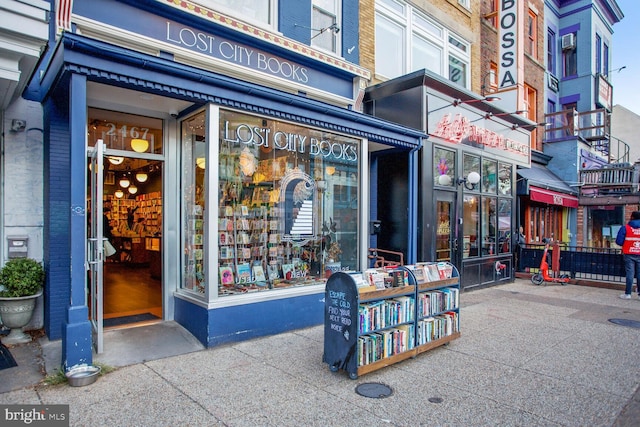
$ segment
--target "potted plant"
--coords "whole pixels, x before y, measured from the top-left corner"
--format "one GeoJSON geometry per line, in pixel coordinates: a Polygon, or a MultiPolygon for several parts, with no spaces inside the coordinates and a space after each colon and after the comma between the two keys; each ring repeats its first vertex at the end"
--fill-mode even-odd
{"type": "Polygon", "coordinates": [[[10,334],[2,340],[4,344],[14,344],[28,342],[32,339],[23,333],[22,328],[28,324],[32,317],[37,298],[41,295],[45,277],[45,272],[42,264],[31,258],[16,258],[8,261],[0,270],[0,318],[5,326],[11,329],[10,334]]]}

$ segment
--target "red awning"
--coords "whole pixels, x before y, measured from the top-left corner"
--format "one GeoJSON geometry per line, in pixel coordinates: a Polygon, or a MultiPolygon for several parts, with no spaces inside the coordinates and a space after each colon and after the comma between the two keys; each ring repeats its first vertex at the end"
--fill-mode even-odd
{"type": "Polygon", "coordinates": [[[530,186],[529,191],[529,195],[531,200],[541,202],[552,205],[557,205],[572,208],[578,208],[578,198],[575,196],[554,191],[550,190],[543,189],[532,186],[530,186]]]}

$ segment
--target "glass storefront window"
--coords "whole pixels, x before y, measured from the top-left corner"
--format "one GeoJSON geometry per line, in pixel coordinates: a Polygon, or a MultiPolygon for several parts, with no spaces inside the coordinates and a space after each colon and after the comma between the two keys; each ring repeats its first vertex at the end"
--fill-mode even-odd
{"type": "Polygon", "coordinates": [[[498,190],[500,195],[510,196],[512,193],[512,165],[505,163],[499,163],[498,167],[499,172],[498,173],[498,190]]]}
{"type": "Polygon", "coordinates": [[[183,199],[181,220],[183,244],[183,273],[182,288],[201,294],[205,294],[206,288],[205,261],[205,210],[206,132],[206,112],[202,112],[183,121],[181,130],[182,146],[182,195],[183,199]]]}
{"type": "MultiPolygon", "coordinates": [[[[463,161],[463,175],[465,178],[468,177],[469,173],[474,172],[480,174],[480,157],[464,154],[463,161]]],[[[478,191],[478,185],[473,186],[474,190],[478,191]]],[[[465,189],[469,189],[466,186],[465,189]]],[[[471,188],[471,186],[468,187],[471,188]]]]}
{"type": "Polygon", "coordinates": [[[322,283],[334,271],[359,270],[360,161],[360,139],[303,127],[298,125],[237,112],[220,110],[218,136],[218,165],[211,166],[207,155],[205,112],[183,122],[182,137],[183,163],[182,179],[183,185],[184,287],[203,294],[208,286],[217,285],[217,295],[223,296],[322,283]],[[217,174],[218,200],[208,202],[217,209],[217,223],[207,224],[205,196],[207,185],[217,181],[205,172],[217,174]],[[218,264],[207,270],[203,262],[208,259],[218,264]],[[213,257],[208,251],[216,251],[213,257]]]}
{"type": "Polygon", "coordinates": [[[499,245],[498,249],[498,253],[507,253],[511,252],[511,246],[512,242],[511,235],[512,202],[511,199],[498,199],[498,241],[499,245]]]}
{"type": "Polygon", "coordinates": [[[482,190],[484,193],[488,193],[495,194],[497,190],[497,162],[492,160],[482,159],[482,172],[481,176],[482,190]]]}
{"type": "Polygon", "coordinates": [[[463,258],[476,257],[479,255],[479,196],[465,195],[463,201],[463,253],[463,258]]]}
{"type": "Polygon", "coordinates": [[[359,200],[359,140],[345,136],[302,127],[298,125],[230,111],[220,111],[219,154],[219,211],[218,233],[219,267],[219,295],[226,295],[243,292],[316,284],[336,270],[357,270],[359,266],[358,236],[359,200]]]}
{"type": "Polygon", "coordinates": [[[433,169],[433,173],[434,181],[436,185],[451,187],[456,185],[456,166],[455,162],[456,154],[454,151],[447,150],[436,147],[434,148],[433,169]]]}
{"type": "Polygon", "coordinates": [[[482,222],[481,220],[482,228],[482,255],[491,255],[496,254],[496,198],[492,197],[484,197],[482,200],[482,222]]]}

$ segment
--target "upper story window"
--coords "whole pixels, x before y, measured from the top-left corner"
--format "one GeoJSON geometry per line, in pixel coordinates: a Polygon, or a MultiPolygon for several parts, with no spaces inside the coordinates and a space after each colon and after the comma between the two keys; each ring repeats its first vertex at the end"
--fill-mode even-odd
{"type": "MultiPolygon", "coordinates": [[[[532,121],[537,122],[537,113],[536,109],[537,103],[537,93],[536,89],[526,83],[524,86],[524,106],[527,111],[525,115],[528,119],[532,121]]],[[[535,127],[531,131],[531,144],[532,148],[536,149],[537,135],[537,131],[535,127]]]]}
{"type": "Polygon", "coordinates": [[[554,74],[556,73],[556,35],[554,31],[549,28],[547,30],[547,42],[546,46],[547,56],[547,62],[546,66],[549,73],[554,74]]]}
{"type": "Polygon", "coordinates": [[[458,3],[464,7],[468,9],[470,9],[470,0],[458,0],[458,3]]]}
{"type": "Polygon", "coordinates": [[[482,94],[483,96],[487,93],[492,93],[497,92],[498,88],[498,66],[496,62],[491,61],[489,65],[489,70],[487,74],[483,77],[482,94]]]}
{"type": "Polygon", "coordinates": [[[496,28],[498,27],[498,18],[499,0],[488,0],[488,2],[491,8],[490,11],[483,16],[492,27],[496,28]]]}
{"type": "Polygon", "coordinates": [[[311,45],[315,47],[335,53],[338,51],[340,26],[338,21],[340,1],[336,0],[312,0],[312,28],[311,45]]]}
{"type": "Polygon", "coordinates": [[[276,10],[277,0],[195,0],[195,2],[235,17],[239,19],[256,23],[271,27],[275,27],[276,17],[276,10]]]}
{"type": "Polygon", "coordinates": [[[527,18],[525,32],[526,32],[525,47],[525,53],[529,55],[534,58],[537,58],[537,14],[533,11],[529,9],[527,18]]]}
{"type": "Polygon", "coordinates": [[[566,34],[561,37],[561,42],[563,61],[563,70],[562,77],[577,76],[577,35],[575,32],[566,34]]]}
{"type": "Polygon", "coordinates": [[[375,51],[375,73],[380,76],[391,78],[397,77],[419,69],[428,69],[437,74],[441,75],[462,86],[468,88],[470,76],[470,43],[426,15],[411,5],[399,0],[376,0],[375,31],[376,46],[375,51]]]}
{"type": "Polygon", "coordinates": [[[603,58],[603,74],[607,74],[610,72],[609,61],[609,47],[607,43],[603,43],[603,54],[602,52],[603,58]]]}

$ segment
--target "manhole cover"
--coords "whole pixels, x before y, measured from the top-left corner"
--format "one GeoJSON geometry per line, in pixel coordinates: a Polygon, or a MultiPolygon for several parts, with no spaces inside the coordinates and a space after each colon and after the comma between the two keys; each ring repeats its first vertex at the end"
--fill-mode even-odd
{"type": "Polygon", "coordinates": [[[356,386],[356,392],[362,396],[372,398],[384,398],[389,396],[393,393],[391,387],[381,383],[364,383],[356,386]]]}
{"type": "Polygon", "coordinates": [[[623,326],[626,326],[636,328],[640,328],[640,321],[633,320],[627,319],[619,319],[613,318],[615,319],[609,319],[610,322],[623,326]]]}

